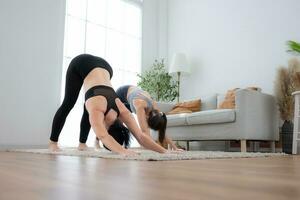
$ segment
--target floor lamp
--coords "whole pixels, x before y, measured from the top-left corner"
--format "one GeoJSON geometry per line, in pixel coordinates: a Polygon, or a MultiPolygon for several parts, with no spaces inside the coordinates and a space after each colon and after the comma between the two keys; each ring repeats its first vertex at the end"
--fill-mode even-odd
{"type": "Polygon", "coordinates": [[[178,92],[177,103],[179,102],[180,94],[180,79],[182,74],[188,74],[190,73],[190,69],[188,64],[187,61],[185,54],[181,53],[175,53],[172,58],[172,60],[169,69],[169,74],[177,74],[177,80],[178,92]]]}

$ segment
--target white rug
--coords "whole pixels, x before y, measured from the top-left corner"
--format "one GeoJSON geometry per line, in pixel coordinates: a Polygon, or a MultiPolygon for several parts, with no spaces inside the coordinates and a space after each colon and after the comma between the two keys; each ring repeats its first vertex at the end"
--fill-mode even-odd
{"type": "Polygon", "coordinates": [[[28,153],[47,154],[60,155],[73,156],[90,157],[94,157],[110,159],[134,160],[145,161],[158,161],[181,160],[191,160],[210,159],[233,158],[245,158],[268,157],[281,156],[285,156],[288,154],[280,153],[250,153],[232,152],[210,151],[186,151],[182,153],[176,154],[171,153],[165,154],[160,154],[152,151],[139,149],[134,151],[138,152],[140,155],[127,157],[116,154],[111,152],[104,149],[98,150],[91,148],[85,151],[80,151],[75,148],[64,148],[59,152],[51,152],[47,149],[22,149],[6,150],[12,152],[23,152],[28,153]]]}

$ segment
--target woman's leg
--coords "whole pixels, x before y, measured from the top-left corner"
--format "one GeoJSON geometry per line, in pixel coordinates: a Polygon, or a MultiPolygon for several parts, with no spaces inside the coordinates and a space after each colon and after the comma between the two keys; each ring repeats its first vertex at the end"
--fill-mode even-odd
{"type": "Polygon", "coordinates": [[[53,121],[51,134],[50,139],[53,142],[57,142],[61,131],[64,125],[66,118],[71,110],[74,106],[77,100],[80,90],[82,86],[83,82],[82,78],[80,77],[72,67],[69,67],[66,78],[65,93],[64,99],[61,106],[60,106],[55,115],[53,121]]]}
{"type": "Polygon", "coordinates": [[[80,128],[80,136],[79,141],[80,143],[78,148],[80,149],[78,150],[85,150],[87,147],[87,145],[85,144],[87,140],[91,126],[89,120],[89,115],[85,105],[84,106],[84,110],[81,121],[80,128]]]}

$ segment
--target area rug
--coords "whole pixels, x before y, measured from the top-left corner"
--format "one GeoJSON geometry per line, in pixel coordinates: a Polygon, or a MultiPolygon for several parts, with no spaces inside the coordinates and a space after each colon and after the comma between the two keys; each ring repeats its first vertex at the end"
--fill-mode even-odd
{"type": "Polygon", "coordinates": [[[211,151],[187,151],[180,153],[176,154],[172,153],[160,154],[152,151],[139,149],[134,151],[140,154],[133,156],[122,156],[104,149],[96,150],[94,148],[90,148],[85,151],[80,151],[75,148],[64,148],[58,152],[52,152],[47,149],[20,149],[6,150],[12,152],[21,152],[30,153],[45,154],[62,155],[69,156],[92,157],[111,159],[131,160],[146,161],[159,161],[182,160],[194,160],[207,159],[242,158],[249,158],[266,157],[283,156],[287,155],[283,153],[256,153],[248,152],[244,153],[240,152],[233,152],[211,151]]]}

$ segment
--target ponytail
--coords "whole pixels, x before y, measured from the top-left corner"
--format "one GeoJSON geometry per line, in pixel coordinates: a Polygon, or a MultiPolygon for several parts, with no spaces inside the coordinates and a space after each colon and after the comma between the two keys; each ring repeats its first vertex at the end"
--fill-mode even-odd
{"type": "Polygon", "coordinates": [[[165,113],[163,113],[162,118],[164,119],[163,122],[162,121],[160,128],[159,126],[158,135],[159,137],[158,138],[159,142],[163,145],[165,139],[166,131],[167,119],[165,113]]]}
{"type": "Polygon", "coordinates": [[[158,131],[158,141],[161,145],[162,146],[164,145],[166,132],[167,122],[167,118],[164,112],[159,112],[159,111],[155,109],[154,109],[149,112],[148,123],[149,127],[154,130],[158,131]]]}

